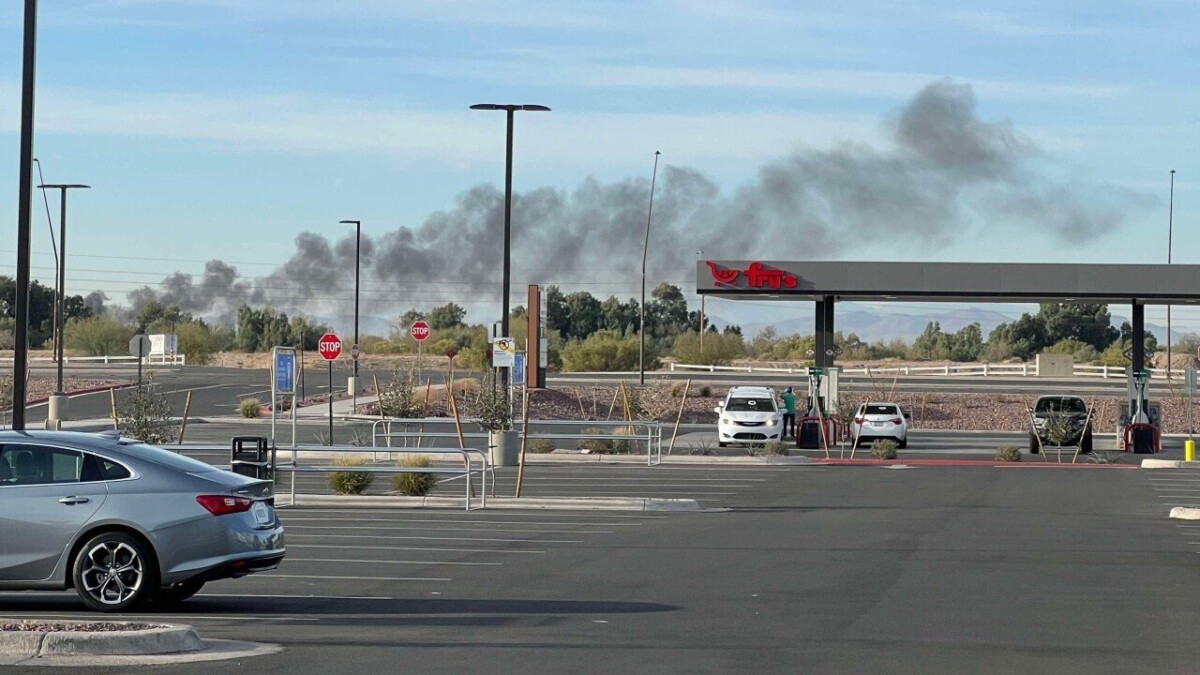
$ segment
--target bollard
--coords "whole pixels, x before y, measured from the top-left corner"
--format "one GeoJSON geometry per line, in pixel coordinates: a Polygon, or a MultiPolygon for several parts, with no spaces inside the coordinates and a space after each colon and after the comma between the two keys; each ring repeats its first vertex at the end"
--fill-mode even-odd
{"type": "Polygon", "coordinates": [[[1187,439],[1184,446],[1185,452],[1185,461],[1190,462],[1195,462],[1195,441],[1191,439],[1187,439]]]}

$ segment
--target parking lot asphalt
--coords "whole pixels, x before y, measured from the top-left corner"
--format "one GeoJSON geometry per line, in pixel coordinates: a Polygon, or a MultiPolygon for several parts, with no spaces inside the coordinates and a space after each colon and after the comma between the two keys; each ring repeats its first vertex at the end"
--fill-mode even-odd
{"type": "MultiPolygon", "coordinates": [[[[180,609],[136,617],[195,624],[204,636],[284,644],[283,653],[242,661],[152,669],[164,673],[444,672],[705,673],[1195,673],[1194,617],[1200,598],[1200,538],[1165,517],[1170,508],[1200,493],[1200,472],[1027,466],[1003,467],[780,467],[705,467],[738,487],[719,497],[729,511],[713,513],[628,513],[284,508],[290,556],[276,572],[212,584],[180,609]]],[[[0,594],[0,616],[94,618],[69,594],[0,594]]],[[[709,477],[644,467],[628,476],[655,480],[709,477]]]]}

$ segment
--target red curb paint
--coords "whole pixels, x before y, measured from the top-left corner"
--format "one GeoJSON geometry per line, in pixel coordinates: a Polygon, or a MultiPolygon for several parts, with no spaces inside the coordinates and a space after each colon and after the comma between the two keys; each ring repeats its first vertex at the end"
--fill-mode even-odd
{"type": "Polygon", "coordinates": [[[1002,468],[1060,468],[1083,469],[1136,469],[1140,467],[1127,465],[1107,464],[1067,464],[1023,462],[998,462],[994,460],[937,459],[888,460],[866,459],[839,459],[835,458],[825,459],[811,459],[812,464],[818,465],[877,466],[898,465],[921,466],[972,466],[1002,468]]]}

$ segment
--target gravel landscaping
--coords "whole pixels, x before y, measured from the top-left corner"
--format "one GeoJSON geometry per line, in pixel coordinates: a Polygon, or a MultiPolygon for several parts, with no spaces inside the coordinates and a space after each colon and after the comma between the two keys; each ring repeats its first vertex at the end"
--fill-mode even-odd
{"type": "Polygon", "coordinates": [[[157,624],[118,622],[58,622],[36,621],[0,621],[0,632],[38,632],[42,633],[59,632],[116,632],[137,631],[164,628],[169,626],[157,624]]]}

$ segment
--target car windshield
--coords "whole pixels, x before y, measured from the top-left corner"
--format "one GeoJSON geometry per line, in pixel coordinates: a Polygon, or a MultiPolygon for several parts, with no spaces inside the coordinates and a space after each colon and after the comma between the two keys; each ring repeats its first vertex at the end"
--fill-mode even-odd
{"type": "Polygon", "coordinates": [[[162,448],[141,443],[134,443],[127,445],[123,445],[123,450],[132,455],[172,469],[192,473],[203,473],[217,470],[214,466],[189,457],[166,450],[162,448]]]}
{"type": "Polygon", "coordinates": [[[893,405],[879,405],[866,405],[865,414],[870,415],[898,415],[897,407],[893,405]]]}
{"type": "Polygon", "coordinates": [[[1086,413],[1086,407],[1083,401],[1079,398],[1067,397],[1062,398],[1043,398],[1038,401],[1036,407],[1036,412],[1047,413],[1086,413]]]}
{"type": "Polygon", "coordinates": [[[730,398],[726,405],[725,410],[732,412],[775,412],[776,408],[773,399],[769,398],[730,398]]]}

